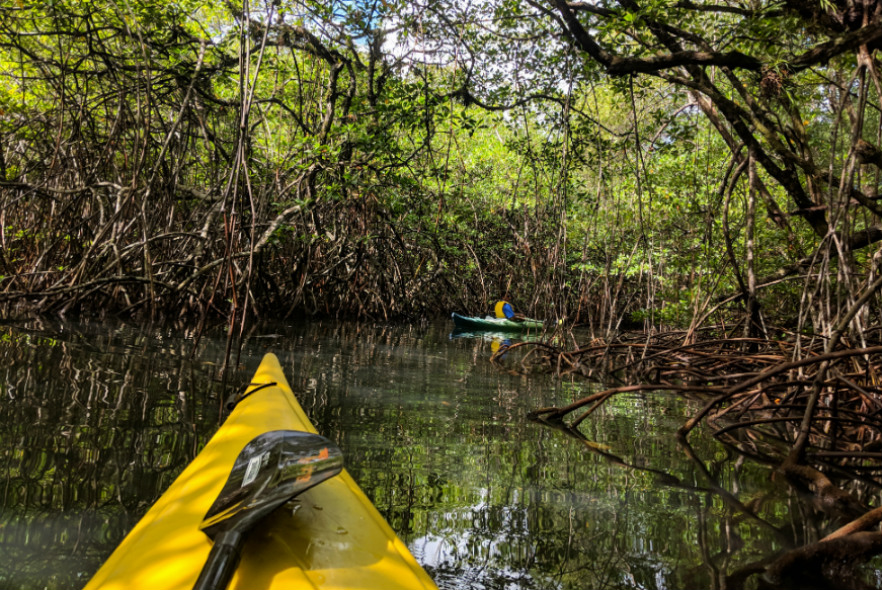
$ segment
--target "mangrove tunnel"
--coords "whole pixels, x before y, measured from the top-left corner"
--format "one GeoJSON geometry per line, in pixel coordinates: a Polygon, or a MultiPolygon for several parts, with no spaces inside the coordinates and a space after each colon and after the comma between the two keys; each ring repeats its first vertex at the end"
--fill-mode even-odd
{"type": "MultiPolygon", "coordinates": [[[[223,326],[230,366],[254,324],[315,318],[423,324],[458,313],[481,317],[505,299],[522,315],[546,321],[540,337],[504,342],[489,360],[497,370],[601,385],[567,405],[533,408],[530,419],[589,443],[579,427],[618,395],[635,392],[693,400],[699,406],[676,432],[686,461],[703,462],[689,448],[690,435],[700,425],[744,460],[768,466],[828,520],[825,537],[784,542],[785,550],[719,575],[719,588],[882,588],[862,567],[882,552],[882,67],[882,3],[877,0],[618,0],[614,1],[288,0],[55,0],[39,3],[4,0],[0,4],[0,318],[7,323],[32,318],[124,318],[135,323],[184,327],[197,334],[223,326]]],[[[745,519],[756,519],[756,508],[727,493],[745,519]]]]}

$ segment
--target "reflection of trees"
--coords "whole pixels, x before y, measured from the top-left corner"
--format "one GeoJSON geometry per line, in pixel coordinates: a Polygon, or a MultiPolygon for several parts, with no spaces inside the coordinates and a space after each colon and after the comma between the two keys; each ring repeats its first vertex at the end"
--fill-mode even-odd
{"type": "Polygon", "coordinates": [[[27,328],[0,328],[0,357],[4,368],[0,375],[0,480],[0,585],[10,588],[42,587],[49,578],[57,587],[79,587],[98,566],[136,521],[188,463],[217,422],[216,416],[204,415],[209,397],[219,395],[212,368],[193,368],[192,342],[155,332],[138,333],[125,326],[110,329],[103,325],[74,327],[33,323],[27,328]]]}
{"type": "Polygon", "coordinates": [[[878,417],[882,392],[878,384],[880,346],[854,347],[845,336],[845,328],[860,306],[855,305],[828,338],[777,340],[754,338],[729,338],[722,328],[708,329],[701,333],[665,332],[649,335],[624,334],[567,352],[549,343],[523,343],[509,347],[528,350],[533,365],[550,371],[580,375],[615,374],[628,379],[629,384],[598,391],[564,406],[535,409],[534,414],[550,420],[566,420],[575,428],[616,396],[627,393],[666,390],[703,399],[703,407],[684,420],[677,433],[681,443],[702,421],[711,427],[715,436],[747,456],[773,467],[799,490],[813,495],[813,506],[831,518],[832,528],[853,521],[837,538],[813,539],[823,544],[804,546],[802,558],[795,550],[765,570],[766,575],[801,586],[805,580],[799,569],[811,566],[817,578],[839,579],[846,568],[841,565],[843,558],[854,566],[882,551],[882,533],[862,533],[882,521],[882,511],[869,511],[865,499],[882,486],[871,474],[878,469],[879,447],[882,442],[882,422],[878,417]],[[784,568],[783,559],[792,563],[784,568]],[[822,559],[825,548],[830,554],[822,559]]]}
{"type": "MultiPolygon", "coordinates": [[[[334,353],[318,358],[307,351],[283,358],[303,405],[318,425],[330,434],[345,432],[341,444],[350,470],[386,518],[442,587],[571,589],[656,587],[656,579],[665,579],[670,587],[700,587],[686,581],[709,581],[695,539],[704,534],[710,554],[720,527],[719,505],[701,506],[710,486],[691,483],[696,474],[622,468],[601,445],[596,461],[585,461],[582,445],[538,427],[524,417],[534,386],[521,377],[502,375],[482,361],[490,352],[482,340],[434,343],[431,333],[361,328],[343,324],[333,328],[334,353]],[[671,493],[657,481],[666,477],[682,483],[671,493]],[[699,534],[696,513],[703,514],[707,531],[699,534]]],[[[609,415],[601,427],[612,439],[635,445],[635,466],[667,465],[670,449],[649,437],[634,437],[633,420],[648,421],[640,429],[675,429],[676,419],[665,425],[656,417],[634,412],[625,417],[609,415]]],[[[761,545],[754,554],[768,549],[766,539],[746,542],[761,545]]]]}
{"type": "MultiPolygon", "coordinates": [[[[486,362],[489,342],[448,339],[446,330],[315,322],[272,339],[252,338],[242,353],[250,369],[269,344],[278,354],[294,391],[320,431],[335,439],[344,451],[348,468],[374,503],[442,587],[499,589],[734,588],[737,576],[762,566],[761,559],[820,540],[833,519],[796,495],[769,488],[769,468],[726,449],[697,431],[690,440],[696,459],[671,461],[679,453],[671,433],[695,408],[679,400],[634,396],[612,398],[581,424],[578,438],[529,422],[525,410],[536,405],[581,397],[591,387],[578,381],[567,384],[500,373],[486,362]]],[[[213,367],[189,362],[193,342],[158,332],[105,332],[85,326],[76,334],[53,326],[40,332],[0,331],[0,353],[6,361],[0,375],[0,433],[0,587],[81,586],[77,573],[91,573],[215,428],[220,394],[213,367]],[[47,559],[53,562],[54,583],[44,569],[47,559]]],[[[205,339],[204,346],[218,346],[196,357],[223,359],[223,343],[205,339]]]]}
{"type": "Polygon", "coordinates": [[[833,507],[818,507],[816,494],[791,494],[780,508],[774,493],[768,492],[753,496],[747,502],[739,499],[741,479],[752,466],[737,450],[705,463],[684,436],[679,439],[679,447],[693,468],[694,479],[690,483],[666,470],[636,464],[599,448],[580,431],[561,422],[535,419],[583,443],[586,450],[623,469],[652,475],[659,486],[692,492],[700,560],[684,572],[681,587],[733,589],[748,587],[808,588],[876,587],[867,584],[853,567],[854,559],[871,555],[879,550],[874,537],[847,538],[845,529],[841,533],[841,540],[823,534],[840,515],[833,507]],[[755,541],[764,536],[775,542],[766,549],[755,541]]]}

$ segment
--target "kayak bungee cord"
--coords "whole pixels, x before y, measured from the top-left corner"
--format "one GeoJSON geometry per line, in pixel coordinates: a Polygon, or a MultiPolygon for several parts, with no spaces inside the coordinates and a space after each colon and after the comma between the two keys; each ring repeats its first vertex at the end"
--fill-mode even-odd
{"type": "Polygon", "coordinates": [[[259,391],[266,388],[276,386],[278,382],[269,382],[260,384],[254,383],[250,383],[242,393],[236,394],[232,394],[225,403],[224,405],[227,411],[232,411],[241,401],[259,391]],[[256,386],[254,389],[248,390],[247,387],[253,387],[256,386]]]}

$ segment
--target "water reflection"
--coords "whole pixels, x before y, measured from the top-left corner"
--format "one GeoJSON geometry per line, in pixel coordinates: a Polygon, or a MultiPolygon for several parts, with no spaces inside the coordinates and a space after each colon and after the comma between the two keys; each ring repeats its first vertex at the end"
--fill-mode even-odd
{"type": "Polygon", "coordinates": [[[248,381],[261,356],[270,349],[278,355],[293,388],[318,429],[344,449],[347,468],[442,589],[735,588],[735,575],[775,551],[819,538],[831,524],[771,477],[769,468],[740,458],[698,432],[686,449],[671,436],[691,409],[675,397],[637,395],[610,400],[574,433],[527,420],[527,411],[543,406],[562,405],[591,391],[589,383],[510,375],[488,364],[494,339],[451,337],[448,323],[424,327],[312,322],[300,326],[259,328],[246,337],[240,361],[225,390],[218,375],[225,348],[223,334],[203,336],[195,350],[192,334],[183,331],[139,329],[128,325],[49,323],[0,327],[0,471],[0,588],[80,588],[124,535],[196,453],[217,427],[222,399],[248,381]]]}
{"type": "Polygon", "coordinates": [[[0,490],[0,586],[13,588],[54,587],[80,587],[155,498],[166,488],[217,423],[214,404],[206,403],[217,389],[213,366],[188,361],[187,340],[160,332],[147,335],[126,325],[33,323],[26,326],[0,326],[0,356],[3,360],[0,379],[0,467],[4,476],[0,490]]]}

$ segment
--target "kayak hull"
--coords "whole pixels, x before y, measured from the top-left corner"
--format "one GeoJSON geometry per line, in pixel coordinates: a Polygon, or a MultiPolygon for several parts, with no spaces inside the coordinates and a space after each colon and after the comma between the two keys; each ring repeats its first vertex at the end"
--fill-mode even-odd
{"type": "MultiPolygon", "coordinates": [[[[229,589],[283,589],[347,590],[360,587],[409,590],[438,589],[344,468],[339,475],[308,490],[264,519],[249,533],[238,568],[229,589]]],[[[199,526],[224,484],[241,449],[256,436],[271,430],[296,430],[317,433],[294,396],[275,355],[266,354],[245,395],[215,435],[121,543],[84,590],[148,589],[153,590],[182,590],[192,588],[211,548],[211,542],[199,526]]]]}
{"type": "Polygon", "coordinates": [[[541,331],[544,326],[542,321],[531,319],[526,319],[522,321],[516,321],[500,318],[487,317],[483,318],[464,316],[454,313],[450,314],[456,328],[465,330],[480,331],[506,332],[510,333],[515,332],[541,331]]]}

